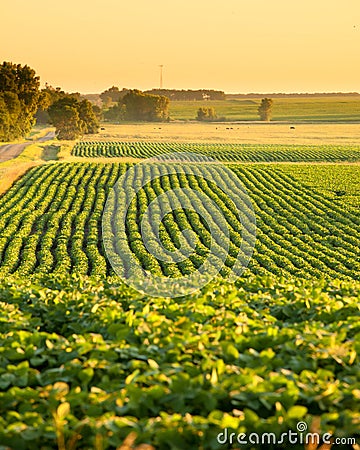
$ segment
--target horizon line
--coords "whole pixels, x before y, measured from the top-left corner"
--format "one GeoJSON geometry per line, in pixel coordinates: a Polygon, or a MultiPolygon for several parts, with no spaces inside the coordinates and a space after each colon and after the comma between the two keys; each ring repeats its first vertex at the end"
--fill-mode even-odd
{"type": "MultiPolygon", "coordinates": [[[[248,95],[246,96],[255,95],[338,95],[336,96],[346,95],[350,96],[351,95],[360,95],[360,93],[356,91],[316,91],[308,92],[310,91],[288,92],[268,92],[270,91],[256,92],[252,91],[246,92],[227,92],[219,89],[207,88],[180,88],[182,89],[174,88],[162,88],[157,87],[148,89],[130,88],[119,88],[120,92],[122,89],[135,90],[139,90],[143,92],[155,90],[172,91],[205,91],[224,92],[225,95],[248,95]]],[[[89,92],[74,91],[68,93],[72,93],[76,92],[82,95],[99,95],[107,90],[111,88],[111,86],[104,91],[98,92],[93,91],[89,92]]]]}

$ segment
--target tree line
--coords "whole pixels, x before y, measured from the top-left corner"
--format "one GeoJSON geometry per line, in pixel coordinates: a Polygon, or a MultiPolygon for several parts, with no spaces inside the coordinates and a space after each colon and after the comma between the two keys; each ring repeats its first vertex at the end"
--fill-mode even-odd
{"type": "MultiPolygon", "coordinates": [[[[103,117],[103,110],[82,97],[79,93],[67,93],[59,87],[55,88],[46,84],[44,89],[40,89],[40,80],[33,69],[26,65],[14,64],[10,62],[3,62],[0,66],[0,141],[5,142],[25,137],[35,123],[52,124],[56,129],[56,134],[59,139],[75,139],[84,134],[98,133],[100,121],[103,117]]],[[[105,112],[107,120],[118,121],[123,120],[158,121],[169,120],[169,99],[165,96],[149,94],[136,90],[124,90],[120,92],[118,88],[112,86],[102,97],[103,101],[110,97],[111,103],[116,103],[105,112]]]]}
{"type": "MultiPolygon", "coordinates": [[[[165,89],[153,89],[144,91],[144,94],[163,96],[172,101],[192,101],[215,100],[225,100],[226,96],[223,91],[209,90],[202,89],[198,90],[187,90],[165,89]]],[[[99,95],[104,107],[107,108],[120,101],[125,95],[131,91],[130,89],[124,88],[121,91],[117,86],[113,86],[106,90],[99,95]]]]}
{"type": "Polygon", "coordinates": [[[360,93],[356,92],[330,92],[320,93],[322,92],[316,93],[273,93],[261,94],[257,93],[235,94],[226,94],[226,99],[229,100],[233,99],[252,98],[261,98],[265,97],[278,98],[301,98],[324,97],[359,97],[360,93]]]}
{"type": "MultiPolygon", "coordinates": [[[[45,88],[40,89],[40,80],[33,69],[26,65],[14,64],[10,62],[3,62],[0,66],[0,141],[10,141],[26,136],[36,122],[52,124],[56,129],[56,134],[59,139],[69,139],[73,140],[84,134],[98,133],[99,123],[103,119],[113,122],[130,121],[169,121],[169,108],[170,98],[179,100],[184,99],[200,100],[209,99],[223,99],[225,95],[222,91],[206,90],[154,90],[142,92],[136,89],[123,89],[113,86],[102,93],[100,97],[103,105],[102,109],[77,93],[67,93],[59,87],[54,88],[46,83],[45,88]]],[[[197,120],[206,121],[225,120],[225,118],[218,119],[214,107],[200,107],[197,113],[197,120]]],[[[272,99],[264,98],[258,110],[261,120],[271,120],[272,99]]]]}
{"type": "Polygon", "coordinates": [[[149,94],[166,96],[169,100],[180,101],[192,101],[215,100],[225,100],[226,96],[223,91],[202,89],[196,90],[191,90],[161,89],[153,89],[144,92],[149,94]]]}
{"type": "Polygon", "coordinates": [[[0,66],[0,141],[10,141],[24,137],[28,134],[35,123],[50,123],[56,127],[56,134],[61,139],[75,139],[83,134],[96,133],[99,127],[100,109],[93,106],[89,100],[81,99],[79,93],[70,94],[56,88],[46,85],[44,89],[40,89],[40,80],[33,69],[26,65],[15,64],[10,62],[3,62],[0,66]]]}

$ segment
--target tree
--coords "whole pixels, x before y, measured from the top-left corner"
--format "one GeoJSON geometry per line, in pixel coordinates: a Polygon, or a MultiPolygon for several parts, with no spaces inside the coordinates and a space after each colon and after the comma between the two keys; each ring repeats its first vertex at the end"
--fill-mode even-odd
{"type": "Polygon", "coordinates": [[[22,105],[18,97],[18,95],[13,92],[8,91],[1,93],[0,98],[2,99],[3,109],[3,114],[5,122],[4,124],[3,133],[4,140],[11,140],[16,139],[22,135],[22,128],[24,119],[21,117],[24,113],[22,111],[22,105]]]}
{"type": "Polygon", "coordinates": [[[122,91],[120,91],[118,87],[114,86],[112,86],[112,87],[101,93],[100,96],[104,108],[108,108],[114,104],[115,103],[119,102],[121,98],[122,98],[130,91],[127,89],[122,89],[122,91]]]}
{"type": "Polygon", "coordinates": [[[200,121],[212,121],[216,119],[217,117],[215,110],[213,107],[200,107],[197,112],[197,120],[200,121]]]}
{"type": "Polygon", "coordinates": [[[10,129],[11,131],[11,118],[10,116],[8,107],[4,98],[0,93],[0,137],[2,137],[4,141],[5,140],[10,140],[12,139],[10,129]]]}
{"type": "Polygon", "coordinates": [[[70,96],[80,100],[80,93],[67,93],[59,87],[54,88],[50,85],[46,83],[45,88],[40,91],[40,93],[38,105],[38,109],[35,116],[37,123],[44,124],[49,124],[51,121],[48,111],[49,107],[55,102],[61,98],[70,96]]]}
{"type": "Polygon", "coordinates": [[[197,112],[197,120],[200,121],[205,121],[207,116],[207,108],[203,107],[200,107],[197,112]]]}
{"type": "Polygon", "coordinates": [[[94,113],[96,117],[98,122],[101,122],[103,119],[103,112],[101,108],[97,105],[96,104],[92,104],[92,108],[94,113]]]}
{"type": "Polygon", "coordinates": [[[119,104],[119,103],[111,107],[106,111],[104,113],[104,119],[108,121],[117,123],[122,121],[125,120],[126,114],[126,106],[123,104],[119,104]]]}
{"type": "Polygon", "coordinates": [[[26,65],[14,64],[10,62],[3,62],[0,66],[0,113],[2,118],[0,128],[0,140],[10,140],[25,136],[28,133],[35,122],[34,116],[37,110],[40,93],[39,90],[39,77],[36,76],[35,71],[26,65]]]}
{"type": "Polygon", "coordinates": [[[90,101],[85,99],[80,102],[78,106],[78,110],[79,114],[82,133],[87,134],[93,134],[98,132],[99,124],[98,118],[96,116],[93,105],[90,101]]]}
{"type": "Polygon", "coordinates": [[[73,140],[81,136],[82,130],[78,108],[78,102],[75,98],[68,96],[69,97],[64,97],[56,101],[49,107],[48,112],[52,123],[56,128],[56,134],[59,139],[63,140],[73,140]]]}
{"type": "Polygon", "coordinates": [[[164,96],[146,94],[138,90],[132,90],[120,100],[119,105],[125,105],[126,109],[125,118],[129,120],[152,121],[162,121],[168,119],[168,113],[169,99],[164,96]]]}
{"type": "Polygon", "coordinates": [[[262,121],[270,121],[272,114],[273,100],[269,98],[265,98],[261,100],[261,103],[258,109],[259,116],[262,121]]]}
{"type": "Polygon", "coordinates": [[[60,98],[49,107],[48,111],[51,121],[56,128],[56,133],[58,138],[64,140],[73,140],[79,137],[83,134],[97,133],[98,131],[99,124],[91,103],[87,100],[80,101],[75,97],[71,95],[67,95],[60,98]]]}

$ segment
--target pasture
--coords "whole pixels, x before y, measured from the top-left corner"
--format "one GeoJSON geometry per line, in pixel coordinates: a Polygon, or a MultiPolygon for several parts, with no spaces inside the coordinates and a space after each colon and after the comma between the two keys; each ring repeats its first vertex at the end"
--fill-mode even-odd
{"type": "MultiPolygon", "coordinates": [[[[303,98],[299,97],[295,98],[274,98],[273,116],[272,121],[288,121],[300,123],[313,122],[338,122],[343,123],[356,122],[360,122],[360,96],[354,97],[315,97],[303,98]]],[[[195,120],[199,106],[211,107],[215,108],[218,118],[224,117],[229,121],[250,121],[259,120],[257,109],[261,101],[261,98],[243,98],[237,99],[218,101],[174,101],[170,103],[170,117],[176,120],[195,120]]]]}
{"type": "Polygon", "coordinates": [[[95,141],[130,141],[153,142],[199,142],[210,143],[279,144],[318,145],[359,145],[360,139],[360,125],[355,123],[351,124],[300,124],[266,123],[202,123],[194,122],[188,123],[172,122],[170,123],[141,123],[105,124],[98,134],[88,135],[82,140],[95,141]],[[293,125],[296,129],[290,129],[293,125]]]}

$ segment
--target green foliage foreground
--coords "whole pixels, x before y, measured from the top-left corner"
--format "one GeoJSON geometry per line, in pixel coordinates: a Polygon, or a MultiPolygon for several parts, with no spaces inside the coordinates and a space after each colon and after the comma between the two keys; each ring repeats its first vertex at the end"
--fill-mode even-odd
{"type": "Polygon", "coordinates": [[[57,449],[58,442],[64,439],[68,449],[77,438],[77,448],[116,448],[132,430],[138,434],[138,442],[149,442],[158,449],[207,449],[230,448],[217,443],[216,436],[224,428],[237,432],[283,432],[296,429],[296,422],[303,420],[310,424],[315,416],[321,416],[321,432],[332,430],[337,436],[353,436],[359,428],[360,364],[356,354],[360,351],[359,283],[334,281],[292,281],[269,278],[241,279],[236,286],[217,281],[192,296],[177,299],[147,298],[114,280],[98,281],[73,275],[60,278],[53,276],[28,280],[9,278],[0,283],[1,344],[0,351],[0,443],[13,449],[57,449]]]}

